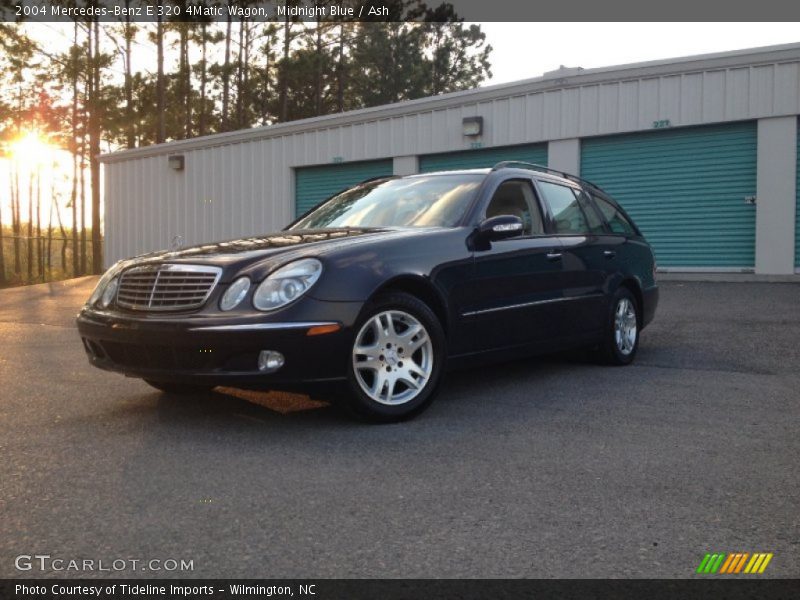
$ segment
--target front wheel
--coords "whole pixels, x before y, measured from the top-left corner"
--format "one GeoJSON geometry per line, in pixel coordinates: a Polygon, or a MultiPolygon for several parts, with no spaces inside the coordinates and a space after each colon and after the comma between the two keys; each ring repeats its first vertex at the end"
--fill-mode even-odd
{"type": "Polygon", "coordinates": [[[408,419],[418,414],[432,402],[443,372],[446,353],[446,341],[441,325],[432,310],[416,297],[403,293],[394,293],[377,297],[366,309],[357,326],[348,367],[349,394],[345,401],[348,408],[357,415],[370,421],[391,422],[408,419]]]}
{"type": "Polygon", "coordinates": [[[639,323],[637,302],[630,290],[621,286],[615,293],[610,307],[611,311],[609,315],[604,339],[601,345],[602,356],[606,363],[614,365],[628,365],[634,360],[639,344],[639,323]]]}

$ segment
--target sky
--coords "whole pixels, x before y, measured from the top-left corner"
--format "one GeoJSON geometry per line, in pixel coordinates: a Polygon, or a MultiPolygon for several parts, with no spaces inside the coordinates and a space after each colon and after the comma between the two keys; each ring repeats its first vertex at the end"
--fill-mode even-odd
{"type": "Polygon", "coordinates": [[[480,23],[493,49],[491,56],[493,78],[485,84],[497,84],[539,76],[560,66],[594,68],[646,61],[796,42],[800,42],[800,28],[798,23],[480,23]]]}

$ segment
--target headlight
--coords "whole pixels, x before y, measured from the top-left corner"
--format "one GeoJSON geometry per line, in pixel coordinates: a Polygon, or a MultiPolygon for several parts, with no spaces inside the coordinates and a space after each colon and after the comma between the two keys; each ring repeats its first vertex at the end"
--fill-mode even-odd
{"type": "Polygon", "coordinates": [[[229,311],[236,307],[245,297],[250,287],[250,281],[248,277],[241,277],[230,285],[220,300],[220,309],[223,311],[229,311]]]}
{"type": "Polygon", "coordinates": [[[95,305],[101,298],[109,283],[118,275],[122,268],[122,261],[119,261],[110,267],[100,279],[94,290],[88,300],[86,305],[95,305]]]}
{"type": "Polygon", "coordinates": [[[105,288],[102,294],[98,305],[102,308],[107,308],[115,298],[117,291],[119,282],[119,278],[115,276],[108,284],[105,288]]]}
{"type": "Polygon", "coordinates": [[[322,263],[316,259],[311,258],[298,260],[283,266],[268,276],[256,289],[253,299],[253,304],[257,309],[266,311],[275,309],[285,305],[297,299],[309,290],[319,278],[322,272],[322,263]]]}

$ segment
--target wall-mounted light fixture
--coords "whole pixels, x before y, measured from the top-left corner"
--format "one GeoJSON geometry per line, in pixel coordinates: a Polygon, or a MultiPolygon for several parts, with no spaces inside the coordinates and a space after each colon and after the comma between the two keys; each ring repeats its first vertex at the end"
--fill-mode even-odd
{"type": "Polygon", "coordinates": [[[476,116],[474,117],[465,117],[462,121],[462,135],[470,137],[476,137],[482,135],[483,123],[483,116],[476,116]]]}
{"type": "Polygon", "coordinates": [[[185,163],[183,155],[172,155],[168,157],[168,163],[170,168],[176,171],[183,171],[185,163]]]}

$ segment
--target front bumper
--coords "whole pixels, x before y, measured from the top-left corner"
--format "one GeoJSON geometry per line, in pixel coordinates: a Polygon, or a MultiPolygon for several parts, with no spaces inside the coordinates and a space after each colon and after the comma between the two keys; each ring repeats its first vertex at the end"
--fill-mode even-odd
{"type": "Polygon", "coordinates": [[[153,381],[207,385],[226,385],[258,389],[306,389],[345,379],[355,323],[362,303],[330,302],[304,299],[306,309],[279,315],[257,314],[231,318],[220,315],[157,316],[110,312],[84,308],[77,318],[77,326],[90,363],[99,368],[153,381]],[[263,350],[279,351],[285,358],[284,366],[270,374],[258,370],[258,353],[263,350]],[[341,326],[336,332],[308,336],[310,328],[323,324],[335,324],[341,326]]]}

